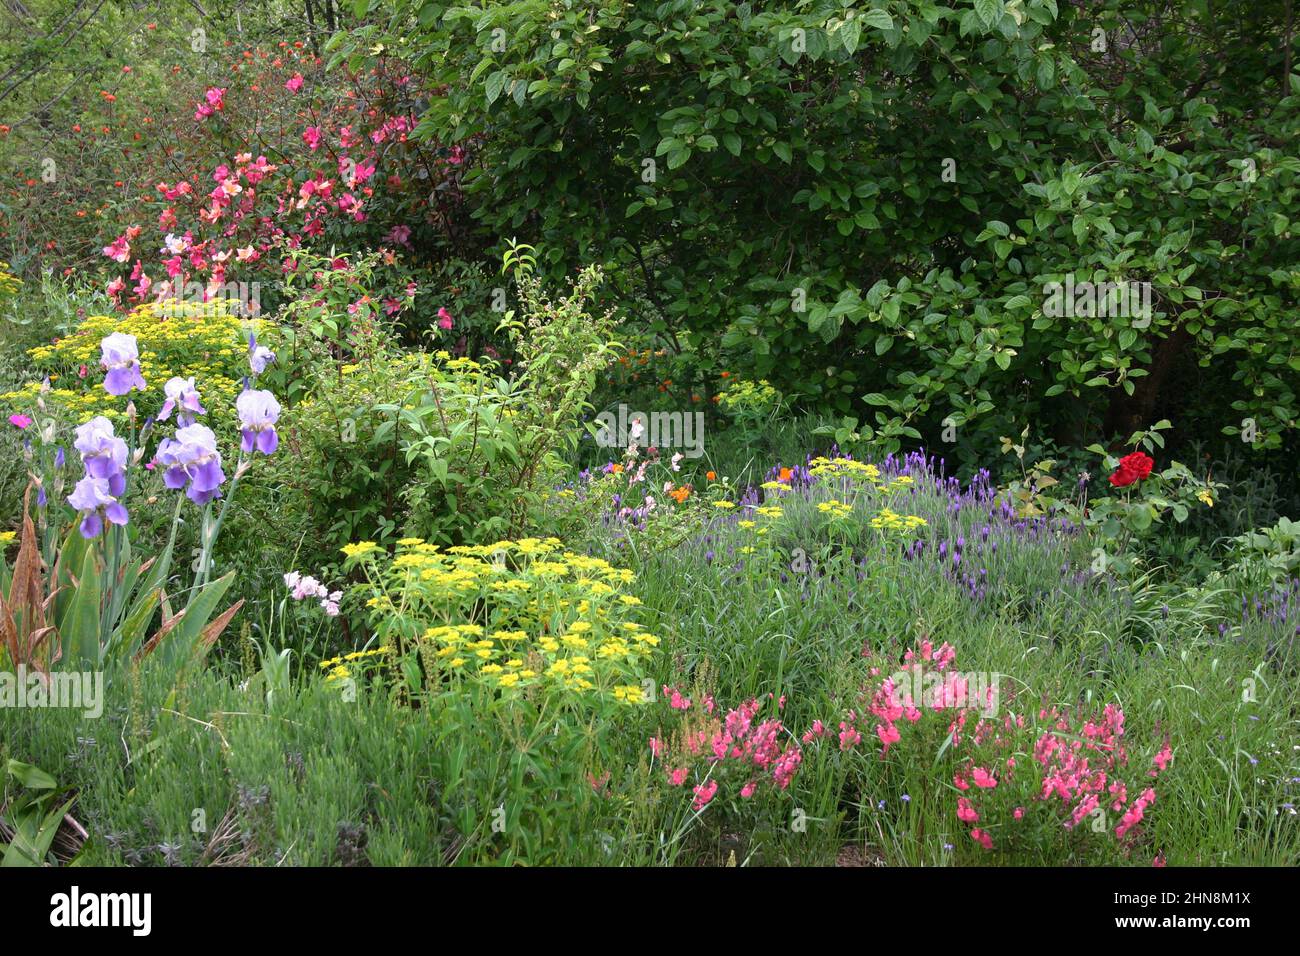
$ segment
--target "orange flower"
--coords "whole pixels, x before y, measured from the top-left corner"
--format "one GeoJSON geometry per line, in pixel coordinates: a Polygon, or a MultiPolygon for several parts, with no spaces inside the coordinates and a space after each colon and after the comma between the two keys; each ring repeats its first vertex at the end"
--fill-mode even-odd
{"type": "Polygon", "coordinates": [[[691,492],[689,486],[683,486],[669,490],[669,495],[680,505],[689,497],[691,492]]]}
{"type": "Polygon", "coordinates": [[[712,481],[716,480],[716,473],[710,470],[706,474],[706,478],[708,481],[712,481]]]}
{"type": "Polygon", "coordinates": [[[616,463],[612,465],[611,472],[613,474],[621,474],[624,470],[624,465],[616,463]]]}
{"type": "Polygon", "coordinates": [[[791,480],[792,472],[790,468],[784,467],[780,469],[779,477],[779,481],[783,483],[787,483],[791,480]]]}

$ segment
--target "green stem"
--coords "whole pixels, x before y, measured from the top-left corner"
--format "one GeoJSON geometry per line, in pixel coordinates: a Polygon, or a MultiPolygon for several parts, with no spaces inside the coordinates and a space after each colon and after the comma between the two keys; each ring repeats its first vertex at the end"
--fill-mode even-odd
{"type": "Polygon", "coordinates": [[[206,530],[207,518],[211,508],[211,503],[205,511],[201,533],[204,540],[200,556],[200,567],[195,587],[191,595],[191,600],[207,585],[211,566],[211,554],[223,524],[225,516],[245,469],[245,460],[242,455],[235,469],[235,475],[220,508],[216,521],[212,527],[210,534],[206,530]]]}

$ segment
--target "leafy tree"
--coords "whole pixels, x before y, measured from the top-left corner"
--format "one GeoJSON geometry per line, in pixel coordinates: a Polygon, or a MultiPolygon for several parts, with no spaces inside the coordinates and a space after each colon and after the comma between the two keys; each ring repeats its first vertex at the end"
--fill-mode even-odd
{"type": "Polygon", "coordinates": [[[485,235],[526,237],[552,254],[546,266],[558,276],[583,260],[603,262],[625,307],[674,348],[699,351],[704,368],[740,362],[813,409],[873,417],[850,428],[896,443],[942,426],[1004,434],[1011,422],[1057,422],[1058,439],[1077,443],[1124,434],[1160,415],[1201,414],[1212,428],[1274,448],[1297,425],[1300,354],[1296,347],[1296,132],[1300,94],[1292,5],[1240,0],[950,0],[806,0],[757,4],[712,0],[528,0],[470,3],[397,0],[370,10],[371,24],[331,42],[336,57],[357,64],[396,51],[415,64],[435,91],[417,133],[449,143],[482,136],[466,181],[485,235]],[[1150,283],[1151,314],[1056,315],[1051,288],[1072,282],[1150,283]]]}

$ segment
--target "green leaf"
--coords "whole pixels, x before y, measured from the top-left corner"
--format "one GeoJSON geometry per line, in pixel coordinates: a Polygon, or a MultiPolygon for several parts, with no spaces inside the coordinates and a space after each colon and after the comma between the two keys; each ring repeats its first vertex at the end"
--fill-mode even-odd
{"type": "Polygon", "coordinates": [[[862,23],[861,18],[854,18],[845,22],[838,31],[840,39],[848,53],[852,55],[858,47],[861,39],[862,23]]]}
{"type": "Polygon", "coordinates": [[[221,578],[207,584],[197,595],[193,596],[184,610],[184,616],[168,636],[163,639],[155,653],[161,653],[164,659],[174,667],[187,664],[204,653],[204,649],[197,646],[199,637],[235,577],[232,570],[221,578]]]}
{"type": "Polygon", "coordinates": [[[90,669],[98,668],[101,663],[100,630],[101,622],[101,585],[96,550],[92,548],[86,551],[74,595],[60,629],[65,665],[74,663],[90,669]]]}
{"type": "Polygon", "coordinates": [[[133,605],[124,616],[112,635],[110,644],[114,656],[120,659],[135,654],[144,638],[146,630],[160,604],[162,591],[159,587],[138,595],[133,605]]]}
{"type": "Polygon", "coordinates": [[[1000,20],[1003,10],[1001,0],[974,0],[974,9],[976,14],[986,27],[991,27],[1000,20]]]}
{"type": "Polygon", "coordinates": [[[1053,86],[1055,74],[1055,66],[1053,61],[1047,56],[1042,56],[1037,63],[1036,77],[1037,85],[1041,90],[1045,90],[1049,89],[1053,86]]]}
{"type": "Polygon", "coordinates": [[[891,16],[885,11],[880,9],[871,9],[864,12],[860,18],[864,24],[871,26],[882,31],[888,31],[894,29],[894,23],[891,16]]]}
{"type": "Polygon", "coordinates": [[[1130,526],[1134,531],[1139,532],[1147,530],[1152,524],[1152,510],[1150,506],[1146,504],[1142,504],[1133,508],[1129,515],[1129,522],[1130,526]]]}
{"type": "Polygon", "coordinates": [[[8,774],[14,777],[21,785],[30,789],[53,789],[57,787],[57,781],[49,774],[34,765],[19,761],[15,759],[9,759],[6,768],[8,774]]]}

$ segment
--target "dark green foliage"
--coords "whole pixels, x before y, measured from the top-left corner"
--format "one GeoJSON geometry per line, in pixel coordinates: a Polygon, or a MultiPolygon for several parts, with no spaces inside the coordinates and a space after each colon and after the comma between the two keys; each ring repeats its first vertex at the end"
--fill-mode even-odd
{"type": "MultiPolygon", "coordinates": [[[[865,418],[857,430],[893,441],[933,437],[945,421],[995,439],[1013,423],[1050,422],[1058,440],[1080,445],[1197,410],[1211,432],[1253,434],[1259,446],[1276,447],[1296,421],[1295,272],[1296,127],[1300,88],[1283,5],[1195,0],[1059,4],[1054,0],[751,3],[711,2],[490,3],[475,7],[402,0],[390,21],[416,66],[445,91],[431,101],[418,132],[447,142],[480,136],[465,182],[487,236],[518,235],[545,247],[557,275],[582,261],[603,261],[636,328],[699,350],[705,370],[726,358],[817,409],[865,418]],[[1151,282],[1152,317],[1053,317],[1045,286],[1069,275],[1079,281],[1151,282]]],[[[336,38],[337,55],[363,63],[378,30],[336,38]]]]}

